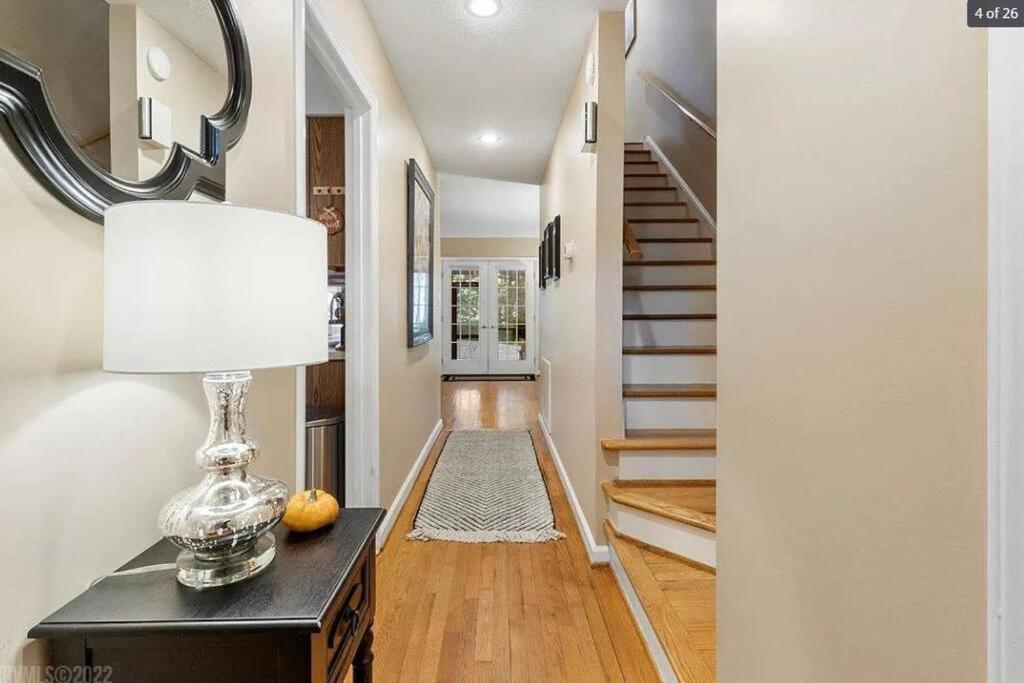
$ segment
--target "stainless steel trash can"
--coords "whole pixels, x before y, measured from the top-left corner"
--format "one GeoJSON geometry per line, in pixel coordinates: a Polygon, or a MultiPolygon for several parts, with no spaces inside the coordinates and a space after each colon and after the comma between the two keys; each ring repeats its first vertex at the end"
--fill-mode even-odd
{"type": "Polygon", "coordinates": [[[345,479],[344,444],[344,414],[336,410],[311,409],[307,411],[306,430],[306,489],[316,488],[326,491],[337,498],[340,505],[344,506],[345,479]]]}

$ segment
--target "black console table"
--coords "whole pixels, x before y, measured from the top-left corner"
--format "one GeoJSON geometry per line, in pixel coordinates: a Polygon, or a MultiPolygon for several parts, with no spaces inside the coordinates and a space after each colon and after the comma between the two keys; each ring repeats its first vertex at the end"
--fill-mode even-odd
{"type": "MultiPolygon", "coordinates": [[[[223,588],[198,591],[179,585],[172,570],[108,577],[92,587],[31,629],[28,637],[50,639],[53,666],[82,667],[82,671],[98,672],[95,678],[113,683],[223,683],[292,682],[339,683],[352,665],[356,683],[372,682],[372,629],[375,610],[375,534],[385,514],[378,508],[344,509],[334,525],[307,535],[290,534],[281,524],[276,530],[276,558],[270,567],[253,579],[223,588]]],[[[161,540],[120,569],[174,562],[178,549],[161,540]]]]}

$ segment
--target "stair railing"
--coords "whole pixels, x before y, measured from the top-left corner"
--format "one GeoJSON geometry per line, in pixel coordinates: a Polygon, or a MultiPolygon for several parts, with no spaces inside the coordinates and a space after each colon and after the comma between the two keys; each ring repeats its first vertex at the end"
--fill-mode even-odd
{"type": "Polygon", "coordinates": [[[638,70],[637,75],[656,91],[664,97],[671,103],[685,116],[691,120],[700,128],[712,138],[717,140],[717,136],[716,131],[686,105],[681,98],[665,85],[647,71],[642,70],[638,70]]]}

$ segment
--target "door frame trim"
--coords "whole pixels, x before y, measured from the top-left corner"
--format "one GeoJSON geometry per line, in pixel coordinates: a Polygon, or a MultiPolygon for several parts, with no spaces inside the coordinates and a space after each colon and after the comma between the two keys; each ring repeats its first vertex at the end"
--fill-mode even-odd
{"type": "MultiPolygon", "coordinates": [[[[379,101],[362,72],[355,57],[334,27],[341,24],[331,17],[321,0],[295,0],[294,34],[295,92],[295,178],[296,210],[301,216],[306,214],[306,119],[305,58],[307,45],[345,101],[346,177],[346,374],[345,385],[346,405],[345,448],[346,504],[350,506],[379,506],[380,386],[379,252],[379,163],[378,134],[380,127],[379,101]]],[[[296,368],[296,488],[301,488],[305,481],[305,368],[296,368]]]]}
{"type": "Polygon", "coordinates": [[[988,408],[987,412],[988,484],[988,682],[1005,683],[1024,679],[1024,588],[1018,578],[1024,571],[1024,463],[1018,455],[1024,450],[1024,340],[1019,333],[1024,327],[1024,237],[1019,228],[1024,222],[1024,200],[1019,189],[1024,182],[1024,75],[1018,67],[1024,57],[1024,44],[1015,32],[988,31],[989,46],[988,233],[988,408]]]}
{"type": "MultiPolygon", "coordinates": [[[[534,256],[516,256],[500,257],[496,256],[480,257],[467,257],[441,256],[441,287],[444,288],[444,273],[446,264],[454,263],[507,262],[524,263],[532,267],[533,275],[532,297],[533,301],[533,322],[531,338],[534,352],[533,365],[533,371],[537,375],[540,360],[539,345],[540,334],[539,329],[540,322],[539,309],[539,289],[537,285],[540,275],[538,258],[534,256]]],[[[449,374],[444,372],[444,349],[445,331],[444,327],[447,313],[443,307],[444,295],[442,291],[442,314],[440,318],[442,326],[442,374],[449,374]]]]}

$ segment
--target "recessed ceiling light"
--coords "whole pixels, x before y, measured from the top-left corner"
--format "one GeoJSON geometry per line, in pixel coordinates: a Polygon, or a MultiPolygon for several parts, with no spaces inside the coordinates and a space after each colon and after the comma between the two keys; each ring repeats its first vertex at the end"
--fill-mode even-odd
{"type": "Polygon", "coordinates": [[[468,4],[468,8],[471,13],[479,17],[490,17],[494,15],[498,12],[498,4],[496,0],[470,0],[468,4]]]}
{"type": "Polygon", "coordinates": [[[484,132],[478,137],[479,141],[485,145],[492,146],[496,145],[500,141],[500,137],[497,133],[493,132],[484,132]]]}

